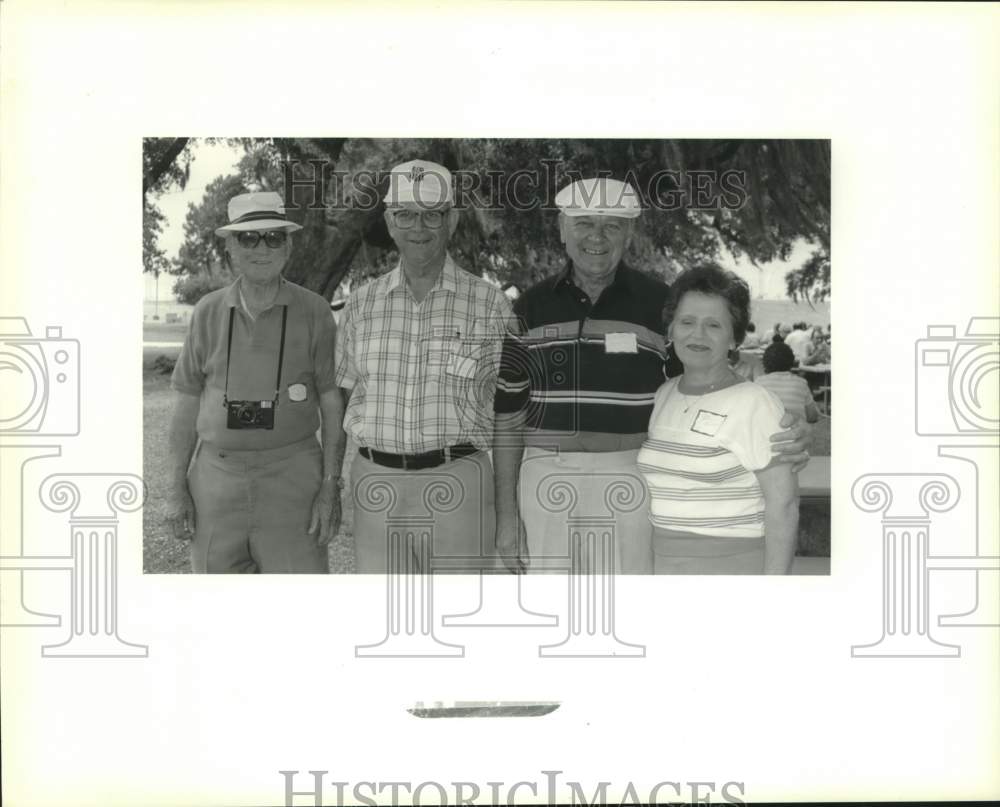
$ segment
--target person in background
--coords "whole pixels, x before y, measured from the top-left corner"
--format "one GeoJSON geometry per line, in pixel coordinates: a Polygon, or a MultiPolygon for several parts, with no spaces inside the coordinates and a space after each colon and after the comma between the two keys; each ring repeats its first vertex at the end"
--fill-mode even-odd
{"type": "Polygon", "coordinates": [[[758,349],[761,345],[760,337],[756,333],[756,325],[751,321],[747,326],[747,333],[740,347],[742,349],[758,349]]]}
{"type": "Polygon", "coordinates": [[[784,341],[787,346],[790,347],[797,362],[801,362],[805,360],[811,352],[812,348],[812,335],[805,322],[800,321],[795,324],[792,332],[785,336],[784,341]]]}
{"type": "Polygon", "coordinates": [[[819,364],[826,364],[830,363],[830,351],[829,338],[823,334],[822,329],[818,327],[813,330],[812,349],[810,353],[805,359],[800,362],[802,366],[811,366],[819,364]]]}
{"type": "Polygon", "coordinates": [[[683,367],[683,374],[664,383],[656,393],[648,436],[638,455],[638,466],[650,489],[655,574],[788,574],[797,544],[798,504],[796,476],[790,464],[774,460],[770,438],[786,415],[779,399],[766,389],[735,374],[729,366],[729,352],[742,341],[749,317],[750,295],[745,280],[710,263],[682,272],[672,285],[664,313],[668,336],[683,367]]]}
{"type": "Polygon", "coordinates": [[[782,403],[786,412],[795,414],[811,423],[819,421],[819,413],[808,384],[804,379],[790,372],[795,362],[791,348],[786,344],[774,343],[765,350],[763,357],[764,375],[755,378],[756,383],[775,394],[782,403]]]}

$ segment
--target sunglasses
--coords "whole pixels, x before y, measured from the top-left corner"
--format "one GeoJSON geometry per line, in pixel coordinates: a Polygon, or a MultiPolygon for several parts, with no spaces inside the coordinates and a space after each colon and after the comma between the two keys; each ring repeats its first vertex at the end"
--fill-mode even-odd
{"type": "Polygon", "coordinates": [[[257,247],[261,240],[271,249],[276,249],[284,245],[287,240],[287,233],[282,230],[270,230],[268,231],[241,231],[236,234],[236,240],[239,245],[246,249],[251,250],[257,247]]]}

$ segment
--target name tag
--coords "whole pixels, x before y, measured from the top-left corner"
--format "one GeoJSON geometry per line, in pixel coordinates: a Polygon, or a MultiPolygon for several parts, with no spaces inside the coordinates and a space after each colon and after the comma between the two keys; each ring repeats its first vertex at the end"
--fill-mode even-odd
{"type": "Polygon", "coordinates": [[[716,436],[727,416],[700,409],[691,428],[691,431],[708,436],[716,436]]]}
{"type": "Polygon", "coordinates": [[[638,352],[638,348],[636,334],[628,332],[622,333],[609,333],[605,335],[605,349],[606,353],[629,353],[634,354],[638,352]]]}

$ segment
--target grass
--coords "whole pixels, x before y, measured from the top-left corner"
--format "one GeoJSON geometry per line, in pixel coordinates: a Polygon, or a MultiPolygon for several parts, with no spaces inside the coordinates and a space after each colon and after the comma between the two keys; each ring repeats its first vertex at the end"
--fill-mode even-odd
{"type": "MultiPolygon", "coordinates": [[[[167,464],[167,431],[172,411],[174,393],[169,386],[169,375],[157,371],[154,366],[159,356],[175,359],[180,349],[144,348],[143,354],[144,464],[143,473],[147,488],[147,499],[143,509],[143,533],[144,537],[143,570],[148,573],[190,573],[188,543],[174,540],[166,524],[167,464]]],[[[804,501],[800,507],[799,554],[813,556],[830,556],[830,502],[804,501]]],[[[344,511],[341,528],[330,545],[330,570],[334,573],[352,573],[355,566],[352,529],[353,515],[351,496],[344,496],[344,511]]],[[[824,418],[814,426],[812,453],[819,456],[831,454],[830,419],[824,418]]],[[[351,443],[348,447],[344,468],[347,477],[356,447],[351,443]]],[[[176,341],[163,338],[157,333],[156,337],[146,335],[150,341],[176,341]]]]}

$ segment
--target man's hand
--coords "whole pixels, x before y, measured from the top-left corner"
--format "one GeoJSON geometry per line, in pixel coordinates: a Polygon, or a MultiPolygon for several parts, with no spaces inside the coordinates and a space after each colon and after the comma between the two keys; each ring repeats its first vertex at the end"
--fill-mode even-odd
{"type": "Polygon", "coordinates": [[[313,502],[309,526],[307,531],[310,535],[318,532],[317,543],[320,547],[327,545],[339,529],[342,513],[340,489],[338,485],[338,479],[324,480],[313,502]]]}
{"type": "Polygon", "coordinates": [[[168,496],[166,519],[174,538],[178,540],[193,540],[196,523],[194,503],[186,484],[179,486],[168,496]]]}
{"type": "Polygon", "coordinates": [[[793,472],[798,473],[809,461],[809,449],[812,444],[812,431],[808,424],[795,414],[785,413],[779,424],[785,431],[771,435],[770,439],[774,456],[774,461],[791,464],[793,472]]]}
{"type": "Polygon", "coordinates": [[[497,525],[495,542],[498,553],[506,568],[513,574],[524,574],[530,564],[530,559],[527,545],[526,532],[522,521],[519,515],[512,520],[505,520],[497,525]]]}

